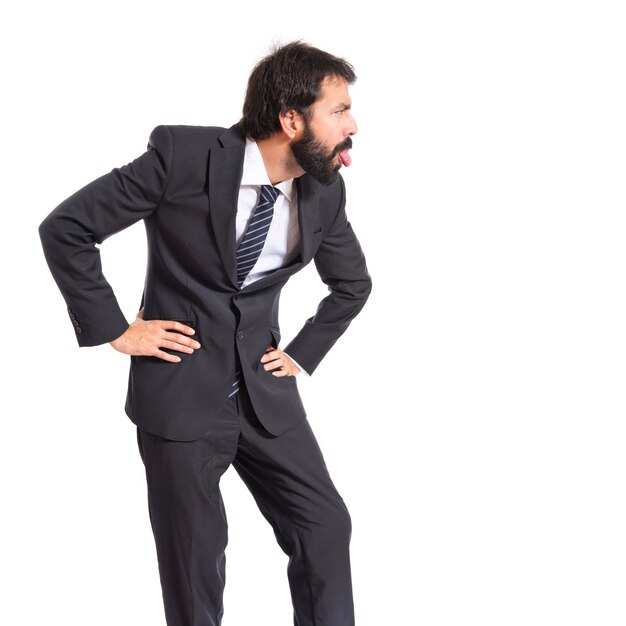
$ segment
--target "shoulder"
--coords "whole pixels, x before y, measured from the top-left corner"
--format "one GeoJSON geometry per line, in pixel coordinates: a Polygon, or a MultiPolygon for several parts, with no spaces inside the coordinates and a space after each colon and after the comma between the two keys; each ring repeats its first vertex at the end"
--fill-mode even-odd
{"type": "Polygon", "coordinates": [[[157,126],[151,131],[150,138],[150,144],[153,140],[160,141],[171,142],[175,144],[186,145],[190,147],[197,145],[207,146],[209,144],[219,145],[218,142],[219,137],[229,129],[224,127],[216,126],[182,125],[161,124],[157,126]]]}
{"type": "Polygon", "coordinates": [[[155,127],[151,132],[148,143],[148,149],[154,148],[171,170],[182,174],[187,171],[193,171],[198,168],[205,169],[209,153],[215,149],[220,149],[226,145],[233,145],[244,146],[245,142],[232,127],[228,128],[220,126],[178,125],[162,124],[155,127]]]}

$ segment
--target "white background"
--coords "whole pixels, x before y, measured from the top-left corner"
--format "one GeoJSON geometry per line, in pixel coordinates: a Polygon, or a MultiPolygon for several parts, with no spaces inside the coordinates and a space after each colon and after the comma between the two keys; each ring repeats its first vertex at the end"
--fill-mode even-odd
{"type": "MultiPolygon", "coordinates": [[[[352,564],[358,626],[621,625],[626,623],[625,338],[625,23],[618,2],[417,2],[408,14],[404,3],[388,1],[369,8],[357,2],[259,3],[250,8],[235,2],[60,2],[24,2],[2,17],[2,213],[2,448],[1,623],[11,625],[164,626],[162,601],[135,428],[123,412],[129,358],[106,346],[79,349],[64,304],[43,258],[36,227],[55,206],[86,183],[143,153],[150,131],[158,124],[232,125],[239,117],[248,73],[273,42],[301,39],[350,60],[359,77],[351,92],[359,133],[354,137],[353,166],[345,172],[348,216],[366,254],[374,286],[369,303],[309,380],[298,383],[333,479],[353,515],[352,564]]],[[[224,626],[287,626],[292,620],[284,553],[232,467],[221,480],[230,525],[224,626]]],[[[129,320],[139,305],[145,267],[144,228],[141,223],[107,240],[101,248],[105,274],[129,320]]],[[[285,346],[326,293],[311,265],[287,284],[280,307],[285,346]]]]}

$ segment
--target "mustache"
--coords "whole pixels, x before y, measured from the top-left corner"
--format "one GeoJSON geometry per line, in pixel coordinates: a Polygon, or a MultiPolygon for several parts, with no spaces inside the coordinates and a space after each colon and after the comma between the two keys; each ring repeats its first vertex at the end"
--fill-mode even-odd
{"type": "Polygon", "coordinates": [[[332,156],[334,156],[340,152],[347,150],[352,148],[352,141],[351,137],[347,137],[346,139],[337,146],[333,152],[332,156]]]}

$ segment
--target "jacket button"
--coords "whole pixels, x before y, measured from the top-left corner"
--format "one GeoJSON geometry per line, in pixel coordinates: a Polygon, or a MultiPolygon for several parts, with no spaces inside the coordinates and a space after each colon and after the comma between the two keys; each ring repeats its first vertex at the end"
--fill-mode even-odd
{"type": "Polygon", "coordinates": [[[243,339],[244,335],[245,334],[241,331],[238,331],[237,336],[238,339],[241,340],[243,339]]]}
{"type": "Polygon", "coordinates": [[[70,319],[75,320],[75,316],[74,314],[70,312],[69,315],[70,319]]]}
{"type": "Polygon", "coordinates": [[[74,318],[72,318],[72,323],[77,327],[79,326],[79,322],[74,318]]]}
{"type": "Polygon", "coordinates": [[[82,333],[82,329],[81,328],[77,326],[75,329],[76,333],[80,334],[82,333]]]}

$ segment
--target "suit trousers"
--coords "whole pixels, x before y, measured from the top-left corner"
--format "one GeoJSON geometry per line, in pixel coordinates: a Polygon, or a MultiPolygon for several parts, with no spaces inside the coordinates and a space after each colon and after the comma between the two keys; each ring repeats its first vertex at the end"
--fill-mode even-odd
{"type": "Polygon", "coordinates": [[[218,626],[222,621],[225,578],[225,550],[228,538],[227,518],[219,486],[220,478],[231,463],[252,494],[262,514],[271,525],[280,548],[288,555],[287,575],[293,607],[294,626],[351,626],[355,625],[349,550],[352,527],[349,512],[331,479],[321,451],[307,419],[279,436],[271,435],[257,419],[242,379],[240,391],[229,400],[222,414],[202,437],[190,442],[173,441],[137,428],[138,447],[146,472],[149,515],[155,541],[167,626],[218,626]]]}

